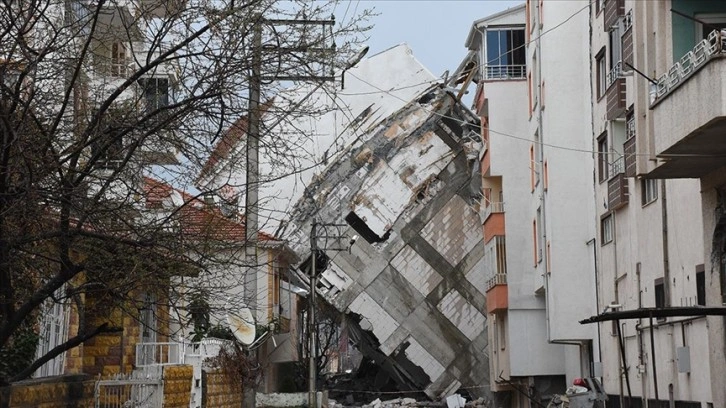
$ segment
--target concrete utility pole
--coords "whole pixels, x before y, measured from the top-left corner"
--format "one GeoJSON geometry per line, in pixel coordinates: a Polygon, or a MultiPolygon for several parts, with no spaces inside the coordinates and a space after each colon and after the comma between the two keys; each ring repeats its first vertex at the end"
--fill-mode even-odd
{"type": "Polygon", "coordinates": [[[317,369],[316,365],[317,353],[315,337],[315,303],[317,279],[317,274],[316,270],[317,266],[316,261],[318,248],[317,247],[317,236],[316,231],[317,223],[313,219],[310,235],[311,258],[310,281],[310,289],[308,307],[308,338],[309,350],[308,354],[309,362],[309,404],[310,408],[317,408],[317,394],[316,385],[317,369]]]}
{"type": "Polygon", "coordinates": [[[248,109],[246,151],[246,179],[245,212],[246,225],[245,232],[246,243],[245,250],[245,260],[248,268],[244,279],[244,298],[256,321],[258,320],[257,295],[257,269],[258,265],[257,252],[258,231],[259,163],[260,112],[259,108],[261,83],[261,51],[262,45],[261,18],[257,17],[258,22],[254,25],[251,75],[250,76],[248,109]]]}

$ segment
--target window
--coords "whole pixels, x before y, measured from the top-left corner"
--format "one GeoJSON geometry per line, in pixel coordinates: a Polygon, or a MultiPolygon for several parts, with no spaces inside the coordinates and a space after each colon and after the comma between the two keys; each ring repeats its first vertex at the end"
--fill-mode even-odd
{"type": "Polygon", "coordinates": [[[529,18],[528,22],[529,26],[529,33],[533,32],[536,22],[536,16],[538,12],[537,7],[537,0],[528,0],[527,2],[529,5],[529,18]]]}
{"type": "Polygon", "coordinates": [[[596,79],[597,97],[600,98],[603,96],[607,88],[607,73],[608,71],[606,67],[605,48],[603,47],[596,56],[596,79]]]}
{"type": "Polygon", "coordinates": [[[506,322],[503,318],[502,320],[501,318],[498,330],[499,341],[499,345],[501,351],[506,349],[506,322]]]}
{"type": "Polygon", "coordinates": [[[612,214],[609,214],[601,218],[601,244],[604,245],[609,243],[613,241],[614,233],[614,220],[612,214]]]}
{"type": "Polygon", "coordinates": [[[129,63],[126,47],[123,43],[117,42],[113,42],[111,49],[111,55],[110,74],[114,76],[122,77],[126,77],[128,75],[129,63]]]}
{"type": "Polygon", "coordinates": [[[536,187],[539,184],[540,180],[540,171],[539,167],[542,162],[542,152],[539,134],[537,130],[534,135],[534,160],[532,164],[532,168],[534,169],[535,182],[534,183],[536,187]]]}
{"type": "Polygon", "coordinates": [[[146,110],[147,114],[163,108],[169,105],[169,80],[164,78],[143,78],[138,81],[143,91],[146,110]]]}
{"type": "Polygon", "coordinates": [[[545,109],[545,82],[544,79],[541,83],[540,94],[540,109],[543,110],[545,109]]]}
{"type": "Polygon", "coordinates": [[[528,88],[528,100],[529,106],[528,104],[530,119],[533,111],[533,91],[532,76],[531,72],[527,74],[528,88]]]}
{"type": "Polygon", "coordinates": [[[538,264],[542,262],[543,256],[544,234],[542,219],[542,212],[541,208],[538,208],[536,214],[536,228],[537,236],[535,241],[536,243],[536,259],[538,264]]]}
{"type": "Polygon", "coordinates": [[[706,306],[705,281],[705,269],[704,264],[696,265],[696,301],[697,305],[702,306],[706,306]]]}
{"type": "Polygon", "coordinates": [[[538,261],[538,256],[537,252],[538,248],[537,235],[538,237],[537,226],[537,221],[533,219],[532,227],[533,225],[533,255],[534,265],[536,268],[538,261]]]}
{"type": "Polygon", "coordinates": [[[98,131],[91,142],[91,150],[92,160],[95,160],[98,168],[115,168],[123,158],[124,154],[123,149],[123,138],[124,132],[128,131],[122,123],[114,118],[114,114],[110,112],[105,115],[110,117],[102,121],[98,128],[98,131]]]}
{"type": "Polygon", "coordinates": [[[622,56],[622,38],[620,29],[620,25],[616,25],[611,28],[609,32],[609,50],[610,64],[609,66],[610,70],[615,69],[617,65],[621,62],[622,56]]]}
{"type": "MultiPolygon", "coordinates": [[[[67,341],[68,334],[69,310],[68,306],[62,299],[66,298],[65,293],[65,286],[55,292],[53,297],[46,300],[41,309],[38,345],[36,349],[36,358],[40,358],[56,347],[67,341]],[[58,299],[58,301],[54,301],[53,298],[58,299]]],[[[64,371],[65,357],[67,353],[64,352],[42,365],[34,374],[35,377],[41,377],[62,375],[64,371]]]]}
{"type": "Polygon", "coordinates": [[[534,192],[535,186],[535,182],[536,178],[535,173],[536,173],[535,166],[536,166],[535,159],[534,146],[533,144],[530,148],[530,173],[531,191],[534,192]]]}
{"type": "Polygon", "coordinates": [[[597,142],[597,148],[598,146],[597,154],[599,181],[600,183],[608,179],[609,175],[609,162],[608,158],[609,154],[608,149],[608,145],[607,132],[604,132],[598,137],[597,142]]]}
{"type": "MultiPolygon", "coordinates": [[[[657,278],[654,282],[654,299],[656,308],[663,308],[667,306],[665,291],[664,278],[657,278]]],[[[658,318],[658,322],[666,319],[664,318],[658,318]]]]}
{"type": "Polygon", "coordinates": [[[536,51],[532,57],[532,88],[531,93],[532,91],[533,108],[538,105],[539,99],[538,89],[540,82],[538,65],[537,64],[537,56],[536,51]]]}
{"type": "Polygon", "coordinates": [[[546,160],[543,164],[543,187],[546,192],[548,189],[548,164],[546,160]]]}
{"type": "Polygon", "coordinates": [[[485,75],[486,79],[524,79],[526,71],[526,61],[525,34],[523,28],[508,28],[506,29],[495,29],[486,31],[486,64],[485,75]]]}
{"type": "Polygon", "coordinates": [[[656,200],[658,196],[657,180],[653,179],[641,179],[641,203],[643,206],[652,202],[656,200]]]}

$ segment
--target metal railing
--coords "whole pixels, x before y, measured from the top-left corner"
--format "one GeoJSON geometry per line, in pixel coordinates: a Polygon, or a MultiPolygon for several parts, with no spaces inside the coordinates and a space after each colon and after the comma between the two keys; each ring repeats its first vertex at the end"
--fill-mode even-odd
{"type": "Polygon", "coordinates": [[[627,119],[626,124],[626,140],[628,140],[636,136],[636,130],[635,117],[634,115],[630,115],[627,119]]]}
{"type": "Polygon", "coordinates": [[[611,178],[618,175],[619,174],[624,173],[625,169],[625,167],[624,156],[622,156],[610,163],[610,167],[609,178],[611,178]]]}
{"type": "Polygon", "coordinates": [[[633,19],[633,10],[631,9],[622,17],[623,23],[623,32],[627,31],[628,30],[632,27],[633,19]]]}
{"type": "Polygon", "coordinates": [[[482,222],[486,220],[491,214],[496,213],[504,213],[504,202],[490,202],[483,208],[481,218],[482,216],[482,222]]]}
{"type": "Polygon", "coordinates": [[[492,288],[497,285],[506,285],[507,283],[507,277],[506,273],[499,273],[497,274],[496,274],[491,278],[486,281],[486,283],[485,292],[490,290],[492,288]]]}
{"type": "Polygon", "coordinates": [[[707,38],[700,41],[692,50],[688,52],[665,73],[658,78],[657,83],[651,91],[651,105],[653,105],[680,85],[698,69],[715,56],[726,53],[726,30],[714,30],[709,34],[707,38]]]}
{"type": "Polygon", "coordinates": [[[526,77],[526,65],[485,65],[485,79],[491,80],[494,79],[522,79],[526,77]]]}
{"type": "MultiPolygon", "coordinates": [[[[487,282],[491,281],[492,278],[496,278],[497,275],[506,275],[507,271],[506,254],[506,243],[505,236],[495,236],[490,242],[486,244],[484,259],[484,276],[488,278],[487,282]]],[[[497,279],[503,279],[502,277],[497,279]]]]}
{"type": "Polygon", "coordinates": [[[607,83],[606,88],[610,88],[615,82],[618,79],[622,77],[622,61],[618,61],[609,72],[607,76],[607,83]]]}
{"type": "Polygon", "coordinates": [[[94,392],[94,404],[95,408],[121,408],[128,407],[151,408],[161,408],[163,401],[163,383],[161,379],[135,379],[120,377],[116,379],[106,380],[101,380],[96,382],[94,392]]]}
{"type": "Polygon", "coordinates": [[[173,342],[151,342],[149,343],[140,343],[136,344],[136,366],[139,367],[165,365],[182,364],[184,361],[184,348],[181,343],[173,342]]]}

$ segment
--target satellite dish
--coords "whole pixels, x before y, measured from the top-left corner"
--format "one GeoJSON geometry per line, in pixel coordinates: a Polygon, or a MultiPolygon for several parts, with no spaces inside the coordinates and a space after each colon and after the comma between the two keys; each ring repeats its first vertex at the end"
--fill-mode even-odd
{"type": "Polygon", "coordinates": [[[256,331],[254,319],[252,313],[249,308],[245,307],[239,310],[238,315],[232,314],[227,314],[227,322],[234,336],[244,345],[249,345],[254,342],[256,335],[256,331]]]}

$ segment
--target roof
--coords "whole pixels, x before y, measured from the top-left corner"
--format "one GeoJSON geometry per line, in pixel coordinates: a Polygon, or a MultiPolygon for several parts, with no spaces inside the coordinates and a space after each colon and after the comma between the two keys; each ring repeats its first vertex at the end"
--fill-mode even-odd
{"type": "MultiPolygon", "coordinates": [[[[505,17],[524,12],[526,7],[524,3],[523,4],[513,7],[477,20],[472,23],[472,26],[465,42],[465,46],[472,51],[477,46],[471,46],[475,39],[475,34],[479,27],[494,24],[510,25],[513,23],[504,19],[505,17]]],[[[518,24],[527,24],[524,19],[518,24]]]]}
{"type": "MultiPolygon", "coordinates": [[[[199,198],[179,189],[173,187],[168,183],[145,176],[144,183],[144,193],[147,209],[158,209],[167,208],[172,211],[176,210],[176,214],[179,221],[180,232],[184,236],[206,238],[227,241],[243,242],[246,238],[246,228],[243,216],[239,221],[227,217],[215,206],[209,205],[199,198]]],[[[264,241],[274,241],[275,237],[260,231],[257,240],[264,241]]]]}

